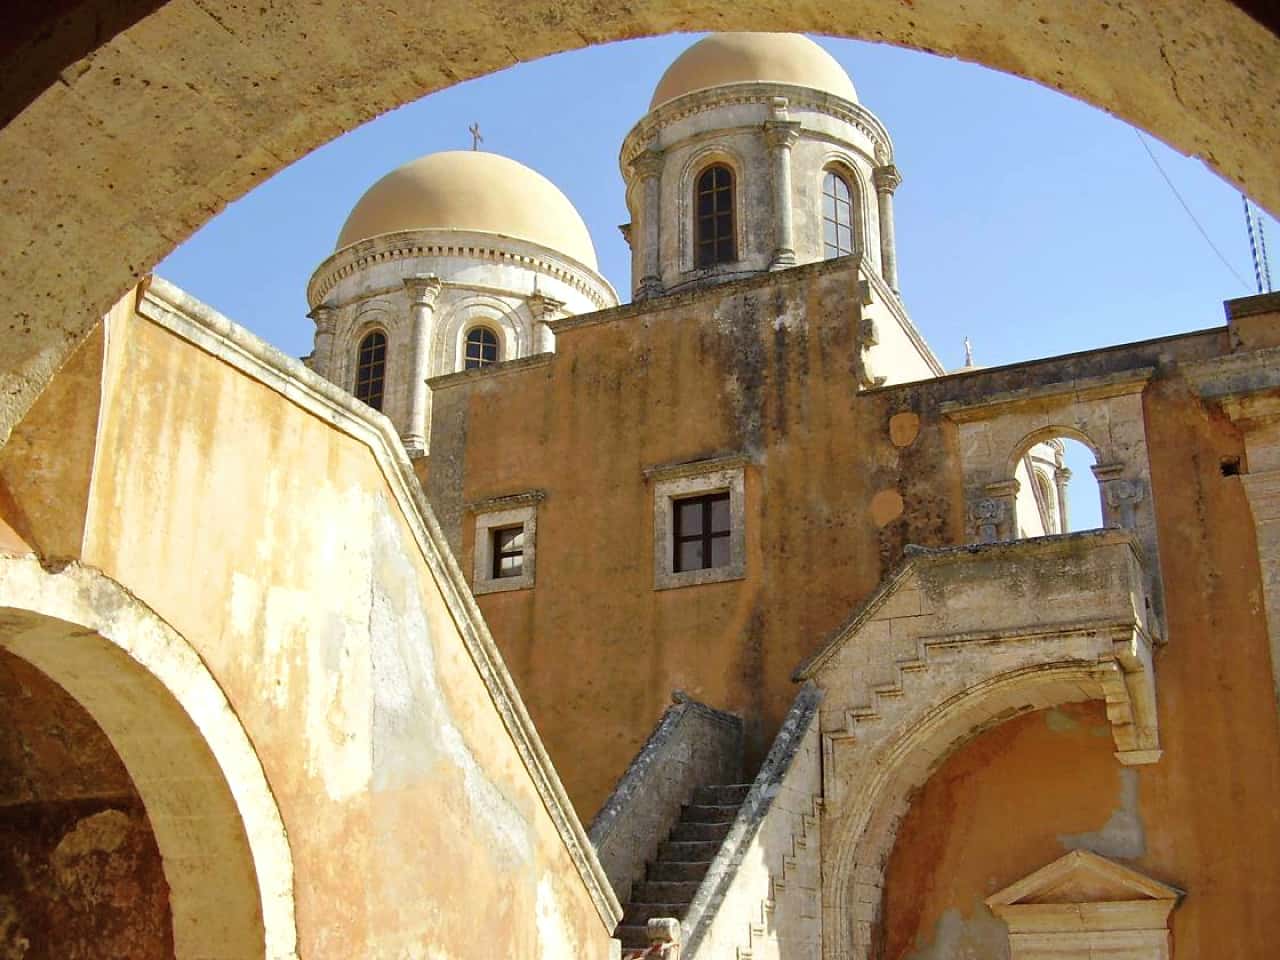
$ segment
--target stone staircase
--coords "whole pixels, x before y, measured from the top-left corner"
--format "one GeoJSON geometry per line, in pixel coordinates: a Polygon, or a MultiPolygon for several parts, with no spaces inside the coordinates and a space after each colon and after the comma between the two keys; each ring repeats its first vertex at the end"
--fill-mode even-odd
{"type": "Polygon", "coordinates": [[[667,841],[660,845],[657,858],[647,865],[645,880],[634,885],[621,922],[615,933],[624,951],[642,949],[649,946],[646,925],[650,918],[667,917],[683,920],[701,882],[727,835],[750,789],[750,784],[697,787],[689,804],[683,805],[681,817],[671,831],[667,841]]]}

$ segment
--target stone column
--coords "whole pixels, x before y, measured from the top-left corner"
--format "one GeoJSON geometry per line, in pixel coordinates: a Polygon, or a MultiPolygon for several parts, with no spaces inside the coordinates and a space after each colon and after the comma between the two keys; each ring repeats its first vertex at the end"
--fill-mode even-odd
{"type": "Polygon", "coordinates": [[[435,275],[420,275],[405,279],[404,284],[410,303],[411,319],[410,334],[409,407],[408,418],[401,435],[407,452],[412,456],[424,455],[427,451],[428,422],[430,413],[430,398],[426,381],[429,374],[429,355],[436,301],[442,289],[442,282],[435,275]]]}
{"type": "Polygon", "coordinates": [[[540,293],[535,293],[526,300],[534,323],[533,338],[533,353],[550,353],[555,351],[555,336],[550,326],[551,322],[562,317],[564,302],[546,296],[540,293]]]}
{"type": "Polygon", "coordinates": [[[799,136],[800,122],[787,120],[787,98],[773,98],[771,105],[771,119],[765,122],[764,135],[770,154],[773,185],[773,202],[775,225],[775,247],[769,269],[776,270],[794,266],[796,262],[794,243],[791,151],[799,136]]]}
{"type": "Polygon", "coordinates": [[[315,330],[313,351],[307,365],[314,371],[332,382],[337,383],[335,373],[332,369],[333,357],[333,344],[336,331],[337,312],[336,308],[322,304],[315,307],[307,316],[315,322],[315,330]]]}
{"type": "Polygon", "coordinates": [[[631,162],[631,170],[641,179],[642,205],[640,212],[640,260],[639,281],[635,290],[635,300],[642,300],[661,295],[663,291],[660,262],[661,174],[664,158],[663,151],[650,146],[631,162]]]}
{"type": "Polygon", "coordinates": [[[1069,533],[1068,485],[1071,477],[1071,472],[1069,468],[1060,466],[1055,469],[1054,480],[1058,501],[1059,523],[1059,533],[1069,533]]]}
{"type": "Polygon", "coordinates": [[[881,270],[884,280],[895,292],[899,292],[899,285],[896,261],[896,244],[892,202],[893,194],[901,182],[901,175],[894,164],[890,163],[874,168],[873,173],[873,182],[877,195],[881,256],[881,270]]]}

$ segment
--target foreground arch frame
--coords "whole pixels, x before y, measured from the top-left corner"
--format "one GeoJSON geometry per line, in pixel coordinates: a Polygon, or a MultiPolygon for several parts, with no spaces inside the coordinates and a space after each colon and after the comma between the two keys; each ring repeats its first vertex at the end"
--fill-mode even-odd
{"type": "Polygon", "coordinates": [[[124,763],[144,803],[160,852],[170,893],[175,955],[180,960],[264,957],[268,960],[296,960],[292,859],[283,822],[254,749],[223,692],[194,649],[166,623],[120,585],[94,569],[74,564],[48,570],[34,557],[0,556],[0,646],[33,664],[74,696],[101,726],[124,763]]]}
{"type": "Polygon", "coordinates": [[[6,84],[0,91],[0,207],[0,282],[12,320],[0,342],[0,440],[4,439],[75,343],[125,290],[216,211],[298,157],[378,114],[437,89],[532,58],[609,40],[698,28],[799,30],[888,42],[975,61],[1052,86],[1142,127],[1184,152],[1198,156],[1272,210],[1280,210],[1280,127],[1274,105],[1280,101],[1280,19],[1258,0],[1135,0],[1122,8],[1107,0],[1080,0],[1067,8],[1050,0],[901,4],[875,0],[850,0],[835,7],[780,9],[755,1],[705,14],[663,1],[609,7],[531,0],[497,11],[479,11],[464,0],[412,0],[352,16],[343,5],[277,0],[268,6],[191,3],[186,0],[69,0],[18,13],[4,49],[6,84]]]}

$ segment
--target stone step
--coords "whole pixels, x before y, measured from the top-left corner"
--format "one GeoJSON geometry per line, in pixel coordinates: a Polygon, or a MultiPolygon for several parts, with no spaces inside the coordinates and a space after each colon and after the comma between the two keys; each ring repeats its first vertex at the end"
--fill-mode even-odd
{"type": "Polygon", "coordinates": [[[688,804],[684,807],[681,819],[682,823],[719,823],[732,822],[735,818],[741,804],[718,805],[688,804]]]}
{"type": "Polygon", "coordinates": [[[659,860],[684,863],[695,862],[709,862],[713,860],[720,846],[720,842],[712,841],[667,841],[659,845],[659,860]]]}
{"type": "Polygon", "coordinates": [[[720,823],[686,823],[681,821],[672,829],[669,839],[673,841],[708,841],[723,842],[732,826],[730,822],[720,823]]]}
{"type": "MultiPolygon", "coordinates": [[[[666,881],[654,881],[650,880],[635,884],[631,892],[631,903],[681,903],[686,907],[692,900],[700,884],[698,880],[666,881]]],[[[683,917],[683,909],[679,916],[683,917]]]]}
{"type": "Polygon", "coordinates": [[[634,925],[625,923],[618,926],[615,932],[615,936],[621,943],[623,949],[643,949],[649,946],[647,931],[647,926],[643,924],[634,925]]]}
{"type": "Polygon", "coordinates": [[[687,903],[669,903],[655,902],[637,903],[626,904],[622,921],[623,925],[645,925],[650,918],[671,917],[682,919],[688,905],[687,903]]]}
{"type": "Polygon", "coordinates": [[[704,877],[710,865],[710,860],[697,862],[661,861],[651,862],[647,867],[646,875],[649,882],[666,882],[699,881],[704,877]]]}
{"type": "Polygon", "coordinates": [[[703,805],[725,805],[740,804],[745,800],[750,788],[751,784],[733,784],[701,787],[695,789],[691,803],[703,805]]]}

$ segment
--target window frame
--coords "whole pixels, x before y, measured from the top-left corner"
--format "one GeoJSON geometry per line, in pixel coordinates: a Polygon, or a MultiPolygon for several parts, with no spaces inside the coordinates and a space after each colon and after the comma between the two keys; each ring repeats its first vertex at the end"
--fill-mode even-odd
{"type": "Polygon", "coordinates": [[[850,176],[838,167],[828,166],[823,168],[820,193],[822,202],[820,213],[821,241],[824,261],[850,255],[858,250],[858,233],[856,223],[857,204],[856,200],[858,193],[850,176]],[[842,184],[847,192],[848,219],[847,223],[841,223],[839,216],[839,198],[827,193],[827,183],[829,177],[842,184]],[[837,251],[834,255],[828,253],[827,232],[827,224],[835,225],[837,242],[834,246],[837,251]],[[849,237],[849,250],[840,252],[839,239],[841,229],[847,230],[849,237]],[[828,217],[826,211],[828,196],[832,199],[836,212],[835,219],[828,217]]]}
{"type": "MultiPolygon", "coordinates": [[[[356,399],[377,411],[384,412],[387,398],[387,371],[389,352],[389,337],[387,331],[381,327],[373,327],[364,331],[356,340],[354,374],[352,384],[352,393],[356,399]],[[381,338],[381,357],[370,361],[371,368],[374,363],[378,363],[378,376],[376,380],[378,384],[377,403],[372,403],[369,397],[361,396],[362,375],[365,368],[363,357],[366,343],[376,336],[381,338]]],[[[370,377],[368,382],[374,382],[375,378],[370,377]]]]}
{"type": "Polygon", "coordinates": [[[537,506],[542,497],[539,491],[497,498],[472,505],[475,515],[475,528],[473,576],[472,590],[474,595],[530,589],[535,585],[537,506]],[[495,550],[496,534],[501,531],[521,527],[523,533],[522,566],[520,575],[503,577],[495,576],[498,560],[495,550]]]}
{"type": "Polygon", "coordinates": [[[732,165],[722,159],[716,159],[699,168],[692,180],[692,262],[694,270],[713,270],[724,265],[736,263],[741,259],[738,240],[737,172],[732,165]],[[710,241],[713,258],[704,262],[701,251],[708,241],[704,240],[703,224],[708,218],[716,230],[710,241]],[[719,199],[713,199],[713,208],[710,214],[704,215],[700,208],[700,201],[704,193],[711,193],[713,198],[724,194],[727,198],[723,209],[719,209],[719,199]],[[727,185],[704,190],[703,179],[717,171],[722,171],[727,177],[727,185]],[[719,248],[722,243],[729,243],[729,257],[721,257],[719,248]],[[719,230],[721,217],[728,217],[728,230],[723,232],[719,230]]]}
{"type": "Polygon", "coordinates": [[[746,575],[745,486],[745,460],[740,456],[651,468],[645,475],[653,481],[654,494],[654,590],[661,590],[743,579],[746,575]],[[676,570],[676,503],[722,493],[729,494],[729,561],[721,566],[676,570]]]}
{"type": "MultiPolygon", "coordinates": [[[[462,336],[461,369],[466,370],[484,369],[502,362],[502,335],[487,324],[473,324],[465,329],[462,336]],[[477,358],[478,362],[472,365],[469,350],[472,334],[486,334],[494,340],[492,344],[494,355],[493,360],[486,360],[482,357],[477,358]]],[[[487,344],[481,344],[482,351],[487,344]]]]}

